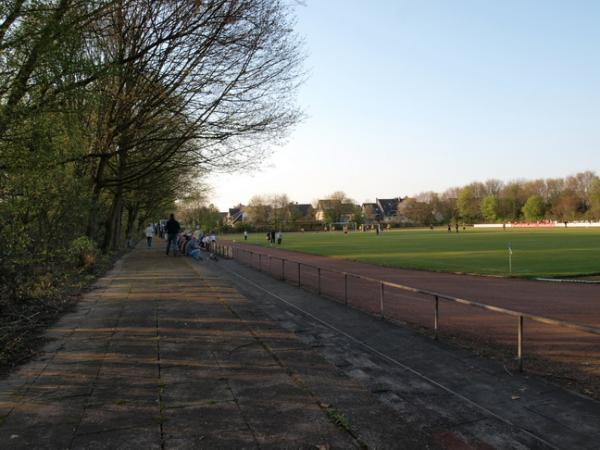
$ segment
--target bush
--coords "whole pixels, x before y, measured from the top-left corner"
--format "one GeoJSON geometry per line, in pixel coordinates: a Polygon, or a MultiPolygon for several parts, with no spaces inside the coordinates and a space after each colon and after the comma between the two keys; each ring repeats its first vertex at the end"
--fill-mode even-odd
{"type": "Polygon", "coordinates": [[[77,238],[70,243],[69,250],[69,259],[75,266],[83,270],[88,270],[95,265],[99,252],[96,243],[87,237],[84,236],[77,238]]]}

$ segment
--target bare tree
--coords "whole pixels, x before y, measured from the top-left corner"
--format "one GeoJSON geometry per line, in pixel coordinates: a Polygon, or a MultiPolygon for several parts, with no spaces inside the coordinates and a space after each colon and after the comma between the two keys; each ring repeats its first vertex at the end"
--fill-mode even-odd
{"type": "MultiPolygon", "coordinates": [[[[112,10],[112,14],[97,23],[98,43],[96,50],[99,59],[113,61],[114,72],[99,83],[101,94],[97,116],[102,127],[95,144],[85,158],[94,162],[94,197],[98,202],[101,192],[110,190],[112,198],[106,225],[104,249],[118,245],[124,194],[137,182],[177,160],[181,167],[195,167],[199,170],[237,170],[256,164],[260,155],[281,139],[301,115],[294,106],[293,95],[301,77],[300,66],[302,56],[299,43],[291,28],[290,10],[278,0],[209,0],[202,2],[188,0],[177,2],[138,0],[121,4],[112,10]]],[[[90,230],[97,219],[92,216],[90,230]]]]}

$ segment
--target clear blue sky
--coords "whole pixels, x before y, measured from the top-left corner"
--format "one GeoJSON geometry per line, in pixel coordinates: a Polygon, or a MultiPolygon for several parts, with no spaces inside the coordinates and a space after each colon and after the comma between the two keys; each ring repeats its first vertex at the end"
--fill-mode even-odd
{"type": "Polygon", "coordinates": [[[235,175],[220,175],[210,180],[214,188],[213,201],[222,210],[240,202],[246,203],[253,194],[287,193],[293,201],[308,202],[340,189],[359,202],[380,197],[412,195],[425,190],[443,191],[447,188],[489,178],[510,179],[565,176],[584,170],[600,171],[600,1],[386,0],[306,0],[307,7],[298,7],[298,33],[306,39],[308,79],[297,97],[308,118],[291,133],[287,143],[266,160],[258,173],[235,175]]]}

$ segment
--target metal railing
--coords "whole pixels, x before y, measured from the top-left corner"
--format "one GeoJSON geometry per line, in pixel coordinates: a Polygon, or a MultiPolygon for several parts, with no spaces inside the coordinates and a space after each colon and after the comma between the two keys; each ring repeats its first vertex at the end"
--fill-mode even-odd
{"type": "Polygon", "coordinates": [[[464,299],[424,289],[415,288],[358,274],[326,268],[260,252],[249,250],[236,246],[217,244],[214,251],[220,256],[237,260],[243,263],[249,259],[249,265],[256,268],[262,272],[268,271],[273,276],[272,265],[274,260],[280,260],[279,272],[281,280],[294,283],[299,287],[306,287],[302,279],[302,268],[312,269],[316,274],[316,292],[322,296],[322,272],[328,272],[343,276],[343,298],[337,298],[348,305],[349,301],[349,280],[354,279],[366,281],[378,285],[378,315],[382,320],[386,318],[384,306],[386,288],[390,288],[421,295],[432,298],[433,304],[433,336],[437,341],[440,323],[439,304],[440,300],[465,305],[487,311],[517,317],[517,353],[516,358],[519,371],[523,371],[524,319],[544,324],[566,328],[589,334],[600,335],[600,328],[559,320],[464,299]],[[289,271],[290,265],[297,268],[295,279],[286,278],[286,264],[289,271]],[[258,258],[258,268],[253,264],[256,255],[258,258]],[[244,253],[246,257],[242,257],[244,253]]]}

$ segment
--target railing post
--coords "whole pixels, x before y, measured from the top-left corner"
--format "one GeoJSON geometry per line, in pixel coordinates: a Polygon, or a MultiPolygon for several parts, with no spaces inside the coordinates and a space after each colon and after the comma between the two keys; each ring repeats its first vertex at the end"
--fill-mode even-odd
{"type": "Polygon", "coordinates": [[[384,317],[384,284],[382,281],[380,284],[380,316],[382,320],[384,317]]]}
{"type": "Polygon", "coordinates": [[[346,273],[344,273],[344,304],[347,305],[348,303],[348,274],[346,273]]]}
{"type": "Polygon", "coordinates": [[[321,292],[321,268],[317,268],[318,288],[318,293],[320,296],[321,292]]]}
{"type": "Polygon", "coordinates": [[[285,260],[286,259],[282,258],[281,263],[282,263],[281,265],[282,281],[285,281],[285,260]]]}
{"type": "Polygon", "coordinates": [[[298,286],[301,287],[301,263],[298,262],[297,265],[298,263],[298,286]]]}
{"type": "Polygon", "coordinates": [[[523,371],[523,346],[524,332],[523,325],[524,319],[521,314],[518,318],[518,347],[517,351],[518,369],[519,373],[523,371]]]}
{"type": "Polygon", "coordinates": [[[437,295],[435,296],[434,309],[434,340],[438,340],[438,336],[439,316],[439,299],[437,295]]]}
{"type": "Polygon", "coordinates": [[[268,257],[269,266],[268,267],[268,271],[271,276],[272,274],[272,257],[270,254],[268,257]]]}

